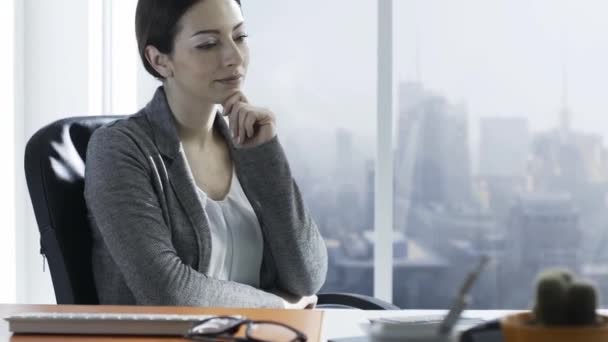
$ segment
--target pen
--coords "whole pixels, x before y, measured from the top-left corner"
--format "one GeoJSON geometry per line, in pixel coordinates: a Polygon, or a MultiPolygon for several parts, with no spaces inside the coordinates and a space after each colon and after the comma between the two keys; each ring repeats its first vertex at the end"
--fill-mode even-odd
{"type": "Polygon", "coordinates": [[[460,317],[462,312],[470,302],[470,297],[468,293],[472,287],[479,275],[490,259],[488,255],[483,255],[477,267],[466,277],[464,282],[460,289],[456,298],[447,314],[441,323],[438,332],[441,337],[449,334],[460,317]]]}

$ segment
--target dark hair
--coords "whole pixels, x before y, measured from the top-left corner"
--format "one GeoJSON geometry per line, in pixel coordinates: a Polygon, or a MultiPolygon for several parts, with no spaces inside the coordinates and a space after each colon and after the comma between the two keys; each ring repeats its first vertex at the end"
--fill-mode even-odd
{"type": "MultiPolygon", "coordinates": [[[[155,47],[162,53],[169,54],[173,52],[175,37],[179,31],[178,23],[182,16],[193,6],[202,0],[138,0],[136,11],[135,20],[136,35],[139,53],[145,68],[151,75],[159,79],[164,79],[150,64],[146,58],[145,53],[146,46],[151,45],[155,47]]],[[[240,7],[241,5],[241,0],[235,0],[240,7]]]]}

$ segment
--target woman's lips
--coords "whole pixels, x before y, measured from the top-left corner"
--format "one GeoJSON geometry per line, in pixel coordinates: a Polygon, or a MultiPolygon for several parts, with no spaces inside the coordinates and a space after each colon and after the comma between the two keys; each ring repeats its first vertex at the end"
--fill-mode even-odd
{"type": "Polygon", "coordinates": [[[236,77],[231,77],[223,79],[217,80],[217,82],[224,84],[231,85],[235,85],[240,84],[243,78],[242,76],[234,76],[236,77]]]}

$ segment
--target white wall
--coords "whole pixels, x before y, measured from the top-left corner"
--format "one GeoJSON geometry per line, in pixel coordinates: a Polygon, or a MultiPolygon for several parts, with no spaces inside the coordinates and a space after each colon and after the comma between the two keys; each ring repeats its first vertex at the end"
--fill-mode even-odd
{"type": "MultiPolygon", "coordinates": [[[[23,32],[22,41],[23,71],[22,107],[17,110],[17,117],[22,118],[22,131],[16,131],[18,144],[33,135],[38,129],[55,120],[68,116],[86,114],[88,110],[88,2],[80,0],[22,0],[22,27],[23,32]]],[[[29,196],[16,196],[17,207],[24,206],[23,215],[17,210],[17,300],[21,303],[55,303],[49,271],[42,273],[42,259],[39,253],[39,234],[29,196]]],[[[21,171],[17,173],[17,194],[29,194],[24,184],[23,162],[24,148],[17,146],[16,169],[21,171]]]]}
{"type": "Polygon", "coordinates": [[[137,111],[139,108],[137,104],[137,84],[138,80],[137,69],[139,63],[135,32],[135,12],[137,0],[116,0],[111,2],[111,17],[109,21],[111,25],[111,110],[112,114],[131,114],[137,111]]]}
{"type": "MultiPolygon", "coordinates": [[[[7,49],[0,56],[0,73],[6,81],[0,83],[0,113],[2,113],[3,123],[0,127],[0,146],[4,147],[3,156],[5,160],[14,160],[15,133],[14,128],[14,110],[15,106],[14,95],[15,91],[14,82],[14,0],[6,0],[0,3],[0,32],[5,33],[4,45],[7,49]]],[[[4,189],[0,196],[0,274],[10,280],[0,282],[0,303],[11,303],[16,301],[16,269],[14,261],[16,257],[15,240],[15,211],[14,200],[15,190],[14,186],[15,168],[5,168],[0,169],[0,188],[4,189]]]]}

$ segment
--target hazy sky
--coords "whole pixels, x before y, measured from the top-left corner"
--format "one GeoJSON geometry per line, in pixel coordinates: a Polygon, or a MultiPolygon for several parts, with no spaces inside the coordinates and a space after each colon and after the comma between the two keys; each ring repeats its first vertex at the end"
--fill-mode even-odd
{"type": "Polygon", "coordinates": [[[418,45],[421,80],[429,87],[440,91],[453,101],[464,100],[467,104],[472,118],[483,116],[528,116],[533,129],[546,129],[556,125],[562,95],[562,66],[566,66],[568,78],[568,102],[573,114],[573,127],[608,135],[608,93],[606,83],[608,79],[608,2],[604,0],[567,1],[563,0],[461,0],[457,1],[441,0],[419,1],[395,0],[396,28],[396,66],[400,79],[416,79],[416,50],[418,45]]]}
{"type": "MultiPolygon", "coordinates": [[[[376,106],[376,1],[364,0],[309,0],[305,1],[277,0],[243,2],[246,19],[250,34],[251,62],[246,88],[253,98],[277,112],[280,134],[291,130],[301,138],[315,134],[308,147],[324,149],[335,144],[335,130],[340,127],[349,129],[358,135],[368,137],[369,143],[375,140],[376,106]]],[[[374,148],[368,143],[370,155],[374,148]]]]}
{"type": "MultiPolygon", "coordinates": [[[[401,80],[413,80],[416,76],[416,51],[418,46],[421,78],[426,87],[442,93],[454,102],[464,101],[467,105],[473,128],[478,127],[477,119],[481,116],[526,116],[533,130],[546,129],[556,125],[561,102],[562,84],[562,65],[566,64],[568,72],[569,105],[573,111],[573,127],[608,135],[608,94],[606,84],[608,77],[608,0],[542,0],[394,0],[395,48],[395,77],[401,80]]],[[[329,131],[342,126],[361,136],[375,138],[376,84],[376,0],[317,0],[299,1],[265,0],[251,4],[244,2],[246,19],[249,23],[253,56],[248,88],[260,101],[268,103],[281,114],[291,116],[289,121],[298,129],[321,126],[329,131]]]]}

